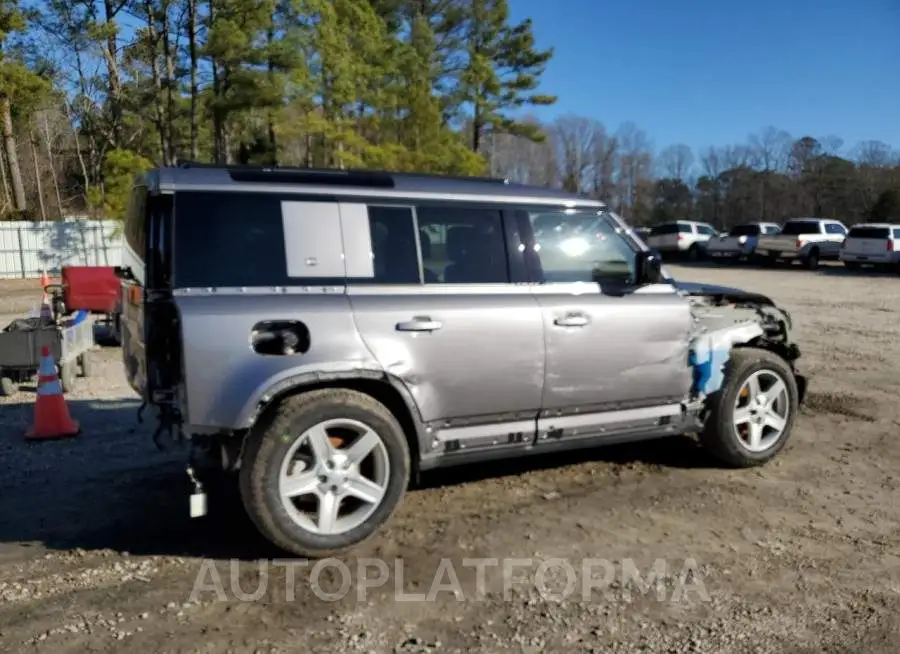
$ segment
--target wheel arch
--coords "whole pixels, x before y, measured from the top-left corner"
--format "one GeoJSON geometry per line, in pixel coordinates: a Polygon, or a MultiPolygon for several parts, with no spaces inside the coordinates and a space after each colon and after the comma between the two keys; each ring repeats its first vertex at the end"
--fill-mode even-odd
{"type": "Polygon", "coordinates": [[[303,376],[280,383],[265,393],[247,424],[247,429],[271,419],[275,411],[287,398],[316,390],[331,388],[342,388],[359,392],[369,396],[383,404],[397,420],[403,431],[410,450],[410,456],[414,474],[418,473],[420,460],[426,437],[425,430],[416,404],[411,394],[401,381],[385,373],[367,373],[360,371],[356,373],[345,373],[330,375],[303,376]]]}

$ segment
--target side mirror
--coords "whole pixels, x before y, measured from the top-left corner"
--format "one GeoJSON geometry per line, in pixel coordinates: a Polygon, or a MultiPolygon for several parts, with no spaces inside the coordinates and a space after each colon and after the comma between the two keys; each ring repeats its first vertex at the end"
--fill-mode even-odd
{"type": "Polygon", "coordinates": [[[637,252],[637,263],[636,268],[638,283],[645,284],[652,284],[661,283],[665,281],[662,269],[663,264],[661,253],[657,250],[650,250],[637,252]]]}

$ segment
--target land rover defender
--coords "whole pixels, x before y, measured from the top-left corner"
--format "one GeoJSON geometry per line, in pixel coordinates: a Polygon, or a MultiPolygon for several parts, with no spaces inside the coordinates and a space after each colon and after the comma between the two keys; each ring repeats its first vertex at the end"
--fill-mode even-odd
{"type": "Polygon", "coordinates": [[[672,279],[656,256],[605,203],[565,192],[482,178],[459,178],[399,173],[182,164],[145,173],[134,185],[124,232],[122,337],[124,364],[130,385],[156,413],[158,432],[184,436],[192,449],[214,447],[224,469],[237,471],[244,505],[263,535],[285,550],[307,557],[329,556],[359,544],[385,525],[416,474],[437,467],[691,433],[724,465],[746,467],[770,461],[787,443],[807,384],[794,366],[800,351],[791,339],[791,317],[763,296],[732,289],[685,284],[672,279]]]}

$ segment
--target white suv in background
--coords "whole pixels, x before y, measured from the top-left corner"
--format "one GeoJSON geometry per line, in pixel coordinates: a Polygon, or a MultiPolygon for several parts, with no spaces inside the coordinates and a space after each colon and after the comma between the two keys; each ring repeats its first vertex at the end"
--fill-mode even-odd
{"type": "Polygon", "coordinates": [[[840,249],[839,258],[848,269],[856,269],[863,265],[892,266],[900,266],[900,225],[884,223],[865,223],[852,226],[840,249]]]}
{"type": "Polygon", "coordinates": [[[653,227],[647,240],[647,246],[664,254],[669,253],[685,255],[692,260],[697,260],[704,254],[706,245],[710,238],[718,235],[718,231],[709,223],[690,221],[674,221],[661,224],[653,227]]]}

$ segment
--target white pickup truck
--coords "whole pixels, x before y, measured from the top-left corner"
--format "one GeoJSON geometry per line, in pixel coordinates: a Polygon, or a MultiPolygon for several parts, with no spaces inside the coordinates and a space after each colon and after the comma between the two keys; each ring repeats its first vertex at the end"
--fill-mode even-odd
{"type": "Polygon", "coordinates": [[[779,234],[759,237],[756,249],[757,256],[770,263],[799,261],[810,270],[816,269],[821,259],[838,259],[841,246],[847,234],[847,228],[842,222],[832,219],[810,218],[797,218],[786,220],[779,234]]]}
{"type": "Polygon", "coordinates": [[[780,225],[769,222],[757,222],[755,223],[747,223],[734,226],[727,234],[713,237],[707,242],[706,249],[708,255],[714,259],[745,260],[751,258],[755,251],[759,236],[779,234],[780,225]]]}

